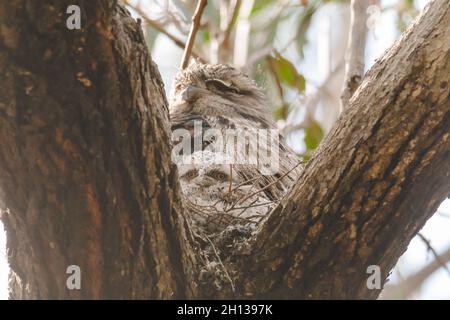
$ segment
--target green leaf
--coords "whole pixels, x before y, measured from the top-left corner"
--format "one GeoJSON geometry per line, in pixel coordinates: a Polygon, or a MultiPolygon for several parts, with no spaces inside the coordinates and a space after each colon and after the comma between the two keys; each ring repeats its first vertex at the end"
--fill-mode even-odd
{"type": "Polygon", "coordinates": [[[291,87],[296,89],[301,92],[305,90],[305,78],[300,74],[292,63],[278,53],[275,53],[275,57],[270,57],[273,66],[278,77],[281,82],[291,87]]]}
{"type": "Polygon", "coordinates": [[[210,41],[210,34],[209,30],[201,30],[200,32],[200,36],[199,38],[201,39],[202,43],[209,43],[210,41]]]}
{"type": "Polygon", "coordinates": [[[405,2],[408,9],[412,10],[413,8],[414,10],[414,0],[406,0],[405,2]]]}
{"type": "Polygon", "coordinates": [[[308,150],[314,150],[317,148],[324,136],[324,134],[323,130],[317,121],[312,121],[310,126],[305,130],[305,134],[304,141],[308,150]]]}
{"type": "Polygon", "coordinates": [[[289,106],[286,104],[283,105],[274,109],[273,112],[273,113],[275,120],[280,120],[285,119],[283,120],[287,119],[287,118],[289,111],[289,106]]]}

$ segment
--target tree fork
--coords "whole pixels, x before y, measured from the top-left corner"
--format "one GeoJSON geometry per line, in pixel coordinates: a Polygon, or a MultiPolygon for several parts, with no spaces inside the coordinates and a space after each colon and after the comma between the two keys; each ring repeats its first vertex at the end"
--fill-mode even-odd
{"type": "MultiPolygon", "coordinates": [[[[170,133],[166,99],[160,75],[150,58],[139,27],[121,7],[112,1],[76,1],[82,10],[82,30],[65,29],[66,8],[74,1],[35,1],[0,2],[0,198],[8,210],[2,216],[7,232],[8,257],[12,270],[11,298],[194,298],[204,296],[196,283],[199,261],[183,212],[176,171],[170,160],[170,133]],[[82,274],[82,290],[67,290],[66,267],[79,264],[82,274]]],[[[342,115],[308,164],[295,187],[269,216],[252,242],[249,253],[239,254],[235,293],[225,289],[220,297],[285,298],[376,298],[380,290],[367,290],[366,283],[368,265],[379,265],[385,279],[411,239],[450,192],[450,111],[448,77],[450,69],[450,3],[446,0],[435,0],[416,23],[370,71],[342,115]]]]}

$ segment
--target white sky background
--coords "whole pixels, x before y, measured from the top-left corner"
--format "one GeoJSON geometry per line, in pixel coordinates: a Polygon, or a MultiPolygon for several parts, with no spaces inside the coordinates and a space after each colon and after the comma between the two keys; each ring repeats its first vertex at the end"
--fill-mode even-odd
{"type": "MultiPolygon", "coordinates": [[[[366,57],[366,62],[368,69],[398,37],[398,32],[395,26],[395,11],[387,10],[382,13],[381,19],[374,31],[368,34],[366,57]]],[[[438,253],[445,251],[450,245],[450,200],[446,200],[435,215],[429,220],[421,232],[431,243],[438,253]]],[[[157,64],[161,73],[168,94],[170,89],[172,80],[177,71],[182,53],[180,49],[172,44],[167,38],[162,36],[157,39],[152,55],[153,59],[157,64]]],[[[416,237],[410,244],[407,251],[401,258],[397,266],[393,271],[391,278],[393,283],[415,272],[434,259],[431,253],[427,252],[426,247],[422,240],[416,237]]],[[[441,268],[426,281],[420,291],[415,294],[412,298],[421,299],[450,299],[450,276],[441,268]]],[[[321,71],[320,60],[314,35],[320,22],[317,18],[313,23],[310,32],[310,42],[305,48],[305,62],[300,65],[305,76],[317,85],[325,76],[321,71]]],[[[7,286],[8,268],[6,260],[6,241],[2,226],[0,226],[0,299],[8,299],[7,286]]],[[[382,7],[389,7],[397,2],[397,0],[382,0],[382,7]]],[[[429,0],[420,0],[416,2],[419,8],[423,8],[429,0]]],[[[287,39],[293,36],[287,34],[287,39]]]]}

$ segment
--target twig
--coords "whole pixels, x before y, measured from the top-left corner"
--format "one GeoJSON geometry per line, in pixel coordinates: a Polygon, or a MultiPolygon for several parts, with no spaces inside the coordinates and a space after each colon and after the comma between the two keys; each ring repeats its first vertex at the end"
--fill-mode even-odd
{"type": "Polygon", "coordinates": [[[230,189],[230,193],[234,192],[235,191],[239,188],[244,185],[247,185],[251,183],[253,184],[257,182],[257,181],[263,177],[264,176],[257,176],[259,177],[255,177],[249,180],[244,181],[240,183],[231,190],[230,189]]]}
{"type": "Polygon", "coordinates": [[[351,21],[350,34],[346,57],[346,68],[344,84],[341,97],[341,111],[347,106],[352,96],[358,87],[364,75],[364,61],[367,27],[366,25],[367,15],[368,0],[351,0],[351,21]]]}
{"type": "Polygon", "coordinates": [[[232,189],[232,185],[233,173],[233,166],[234,165],[230,164],[230,171],[229,186],[228,192],[230,193],[232,189]]]}
{"type": "Polygon", "coordinates": [[[287,136],[290,133],[302,129],[309,127],[311,119],[312,119],[320,100],[322,96],[328,93],[330,83],[336,80],[340,73],[344,65],[344,59],[342,59],[336,66],[328,76],[322,83],[307,99],[305,106],[306,114],[304,120],[297,124],[290,124],[281,129],[283,136],[287,136]]]}
{"type": "Polygon", "coordinates": [[[450,276],[450,271],[445,262],[441,260],[440,256],[438,254],[434,248],[431,245],[430,241],[424,237],[421,233],[418,233],[418,235],[425,244],[427,246],[427,250],[431,252],[435,258],[435,259],[447,272],[450,276]]]}
{"type": "Polygon", "coordinates": [[[275,80],[275,83],[277,88],[278,94],[282,102],[283,100],[284,102],[284,91],[279,78],[275,69],[274,63],[271,56],[267,56],[266,59],[269,70],[273,76],[275,80]]]}
{"type": "MultiPolygon", "coordinates": [[[[228,211],[235,210],[246,209],[256,207],[263,206],[267,206],[278,203],[275,201],[267,201],[267,202],[256,204],[252,204],[247,206],[235,207],[228,210],[228,211]]],[[[257,201],[258,199],[254,200],[257,201]]]]}
{"type": "Polygon", "coordinates": [[[255,199],[255,200],[251,202],[248,206],[244,206],[240,208],[242,208],[242,211],[239,213],[235,215],[238,217],[242,216],[244,212],[250,208],[252,208],[254,204],[258,201],[258,198],[255,199]]]}
{"type": "MultiPolygon", "coordinates": [[[[185,44],[182,40],[168,32],[162,25],[156,21],[148,17],[140,7],[130,5],[131,8],[135,11],[143,18],[146,23],[159,32],[163,34],[168,38],[177,46],[182,49],[185,49],[185,44]]],[[[202,61],[205,61],[205,59],[201,57],[197,52],[192,51],[192,56],[202,61]]]]}
{"type": "Polygon", "coordinates": [[[248,59],[247,66],[252,66],[259,60],[267,57],[273,52],[274,48],[271,44],[251,54],[248,59]]]}
{"type": "MultiPolygon", "coordinates": [[[[442,263],[438,262],[436,259],[431,262],[417,272],[403,280],[399,283],[394,285],[387,285],[381,294],[381,299],[392,299],[407,298],[415,291],[436,271],[442,267],[442,263]]],[[[446,263],[450,262],[450,248],[449,248],[440,256],[440,260],[446,263]]]]}
{"type": "Polygon", "coordinates": [[[226,27],[223,31],[221,42],[221,45],[227,47],[229,46],[229,41],[232,29],[236,21],[238,16],[239,10],[241,4],[241,0],[235,0],[231,15],[230,16],[226,25],[226,27]]]}
{"type": "Polygon", "coordinates": [[[235,288],[234,283],[230,276],[219,255],[213,243],[207,235],[204,235],[209,242],[219,262],[223,269],[225,274],[229,281],[231,285],[232,291],[235,292],[235,288]]]}
{"type": "Polygon", "coordinates": [[[285,177],[290,173],[296,169],[296,168],[302,164],[300,161],[299,163],[289,170],[282,175],[274,181],[272,182],[260,189],[241,200],[237,203],[241,204],[245,201],[254,196],[260,193],[277,183],[278,183],[285,177]]]}
{"type": "Polygon", "coordinates": [[[178,13],[178,15],[180,15],[178,10],[171,10],[170,7],[170,1],[164,1],[163,4],[157,2],[156,0],[156,5],[158,5],[165,16],[167,20],[171,21],[174,26],[183,34],[187,33],[179,21],[183,19],[179,16],[178,17],[174,14],[174,12],[178,13]]]}
{"type": "Polygon", "coordinates": [[[207,4],[207,0],[199,0],[196,9],[192,18],[192,22],[188,38],[187,44],[186,44],[182,59],[181,68],[181,69],[185,69],[188,65],[190,56],[192,52],[193,47],[195,40],[196,34],[199,28],[202,14],[207,4]]]}

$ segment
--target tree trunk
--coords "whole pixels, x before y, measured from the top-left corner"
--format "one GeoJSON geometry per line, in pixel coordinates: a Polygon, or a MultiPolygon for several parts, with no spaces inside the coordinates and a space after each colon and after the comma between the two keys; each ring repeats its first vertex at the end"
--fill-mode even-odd
{"type": "Polygon", "coordinates": [[[151,62],[140,28],[127,13],[112,1],[78,1],[82,14],[82,30],[67,30],[66,25],[66,8],[75,1],[29,1],[0,2],[1,49],[0,54],[0,181],[1,197],[9,211],[3,218],[7,233],[8,256],[15,280],[11,289],[11,298],[181,298],[189,296],[190,275],[185,273],[182,261],[188,267],[192,259],[180,212],[176,171],[170,161],[168,113],[163,84],[156,66],[151,62]],[[82,290],[67,290],[66,284],[68,265],[78,265],[82,273],[82,290]]]}
{"type": "MultiPolygon", "coordinates": [[[[7,232],[8,257],[12,270],[11,298],[193,298],[206,296],[197,283],[199,259],[183,213],[176,171],[170,160],[170,138],[167,104],[160,76],[147,51],[139,26],[114,1],[36,1],[0,1],[0,195],[6,210],[2,216],[7,232]],[[82,12],[82,30],[69,30],[65,27],[66,7],[78,3],[82,12]],[[68,290],[66,268],[78,264],[82,273],[82,290],[68,290]]],[[[366,285],[368,265],[380,265],[383,282],[411,239],[450,192],[450,110],[448,76],[450,72],[450,3],[446,0],[436,0],[412,29],[375,65],[351,100],[349,105],[307,166],[295,187],[268,218],[250,244],[247,254],[236,253],[236,291],[225,289],[216,295],[221,297],[286,298],[376,298],[381,290],[369,290],[366,285]]]]}
{"type": "Polygon", "coordinates": [[[376,298],[382,290],[368,290],[366,281],[370,275],[366,273],[368,266],[377,265],[381,270],[383,282],[412,239],[450,193],[450,107],[448,78],[450,67],[450,1],[436,0],[430,5],[417,24],[400,39],[369,72],[345,111],[321,144],[292,191],[271,215],[256,239],[254,249],[244,263],[246,274],[243,285],[251,289],[248,294],[261,297],[332,298],[376,298]]]}

